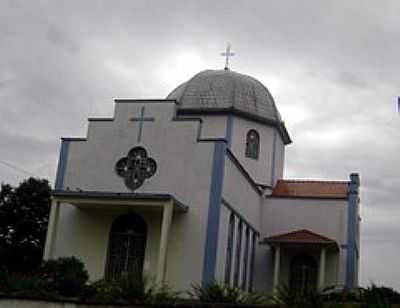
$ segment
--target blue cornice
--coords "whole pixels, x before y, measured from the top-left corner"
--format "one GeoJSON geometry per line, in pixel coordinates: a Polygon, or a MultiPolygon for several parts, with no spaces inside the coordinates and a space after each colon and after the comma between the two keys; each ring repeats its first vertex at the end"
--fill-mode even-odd
{"type": "Polygon", "coordinates": [[[114,99],[114,102],[117,103],[147,103],[145,102],[152,103],[173,103],[177,104],[177,101],[174,99],[114,99]]]}
{"type": "Polygon", "coordinates": [[[193,109],[189,108],[181,108],[177,110],[177,114],[180,115],[227,115],[231,114],[239,117],[247,119],[269,126],[277,128],[285,145],[290,144],[292,141],[286,128],[284,122],[279,121],[266,118],[260,116],[236,109],[232,108],[207,108],[202,110],[194,108],[193,109]]]}
{"type": "Polygon", "coordinates": [[[124,192],[119,192],[97,191],[83,191],[64,190],[60,190],[56,189],[52,191],[51,195],[55,197],[81,198],[95,199],[97,198],[108,199],[141,200],[153,200],[162,201],[173,200],[174,204],[180,209],[184,211],[188,211],[189,207],[178,200],[171,194],[156,193],[146,193],[124,192]]]}

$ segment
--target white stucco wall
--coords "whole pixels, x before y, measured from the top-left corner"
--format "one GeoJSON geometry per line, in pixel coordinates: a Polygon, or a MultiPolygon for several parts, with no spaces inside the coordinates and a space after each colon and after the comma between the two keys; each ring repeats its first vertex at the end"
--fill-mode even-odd
{"type": "Polygon", "coordinates": [[[326,236],[337,241],[339,245],[347,243],[347,200],[333,199],[322,199],[278,198],[266,198],[264,204],[262,234],[264,237],[293,231],[301,229],[308,229],[319,234],[326,236]]]}
{"type": "Polygon", "coordinates": [[[226,263],[226,253],[228,241],[228,236],[229,220],[231,211],[223,205],[221,205],[220,221],[219,230],[218,243],[217,254],[216,271],[215,276],[216,280],[220,282],[224,282],[225,277],[226,263]]]}
{"type": "Polygon", "coordinates": [[[222,197],[255,228],[259,230],[260,226],[260,222],[259,218],[261,197],[254,187],[250,184],[247,178],[243,175],[238,166],[236,166],[232,159],[227,155],[225,160],[224,179],[222,197]]]}
{"type": "MultiPolygon", "coordinates": [[[[341,245],[347,244],[347,200],[324,199],[304,199],[282,198],[268,198],[264,200],[262,214],[261,239],[270,236],[303,229],[307,229],[314,232],[328,237],[336,241],[340,247],[338,253],[330,252],[327,254],[326,265],[326,285],[344,284],[346,268],[346,250],[341,245]]],[[[266,245],[261,245],[257,257],[256,288],[261,291],[266,288],[270,293],[272,284],[274,255],[270,247],[266,245]]],[[[281,278],[280,282],[284,284],[288,284],[290,263],[291,259],[295,254],[293,251],[282,249],[281,254],[281,278]]],[[[319,260],[319,252],[317,250],[313,255],[318,264],[319,260]]]]}
{"type": "Polygon", "coordinates": [[[225,138],[226,136],[226,129],[227,115],[209,115],[205,116],[201,116],[202,122],[202,126],[201,137],[204,138],[225,138]]]}
{"type": "Polygon", "coordinates": [[[270,185],[275,182],[277,178],[281,178],[283,173],[284,145],[278,132],[277,137],[275,157],[275,176],[272,178],[273,168],[273,164],[274,134],[275,128],[252,121],[235,116],[233,117],[232,138],[231,148],[235,155],[257,183],[261,184],[270,185]],[[251,159],[245,156],[246,138],[247,133],[250,129],[254,129],[260,134],[260,154],[258,160],[251,159]]]}
{"type": "MultiPolygon", "coordinates": [[[[219,232],[217,256],[217,262],[216,279],[222,282],[225,277],[226,253],[228,238],[229,219],[231,212],[231,208],[243,219],[254,228],[258,231],[260,226],[259,211],[260,213],[260,195],[250,183],[230,157],[228,154],[225,158],[224,179],[222,197],[229,205],[223,204],[221,206],[220,227],[219,232]]],[[[246,229],[244,224],[242,231],[242,242],[239,261],[239,287],[243,278],[243,273],[244,255],[246,243],[246,238],[245,233],[246,229]]],[[[236,253],[236,243],[238,235],[238,220],[236,220],[233,241],[233,248],[231,274],[231,283],[233,283],[235,268],[237,262],[236,253]]],[[[249,249],[248,268],[247,275],[249,275],[251,248],[250,244],[249,249]]]]}
{"type": "Polygon", "coordinates": [[[156,275],[161,219],[161,215],[154,215],[154,210],[135,209],[123,208],[101,208],[94,206],[92,209],[88,206],[84,208],[80,208],[65,203],[61,205],[61,217],[55,243],[55,253],[54,257],[59,257],[72,255],[81,259],[84,263],[90,275],[90,281],[102,279],[105,272],[110,230],[112,224],[117,217],[124,214],[131,213],[137,214],[145,220],[148,229],[145,253],[144,268],[144,275],[152,279],[156,275]]]}
{"type": "MultiPolygon", "coordinates": [[[[135,146],[143,146],[147,151],[149,156],[156,160],[158,169],[155,175],[146,181],[136,192],[161,193],[171,194],[183,203],[189,206],[189,211],[184,216],[174,215],[169,245],[166,281],[176,289],[184,289],[189,287],[191,283],[201,281],[209,199],[212,162],[214,149],[214,142],[197,142],[198,129],[199,125],[197,121],[172,121],[174,114],[174,103],[164,101],[147,103],[143,101],[132,103],[116,103],[114,121],[89,121],[87,141],[70,141],[64,183],[64,189],[68,187],[72,190],[78,188],[89,191],[128,192],[123,180],[114,171],[115,163],[127,154],[129,150],[135,146]],[[138,144],[137,137],[139,123],[130,121],[130,117],[139,117],[142,106],[146,106],[145,117],[155,117],[155,122],[144,122],[142,140],[138,144]]],[[[79,252],[87,265],[92,279],[101,277],[104,270],[106,244],[105,240],[108,236],[108,227],[113,219],[103,213],[92,213],[96,216],[88,215],[73,207],[61,206],[59,228],[57,235],[56,255],[72,255],[79,252]],[[82,234],[89,232],[95,234],[97,240],[88,246],[88,240],[82,234]],[[87,251],[87,247],[91,247],[91,251],[87,251]],[[98,216],[100,220],[93,219],[98,216]],[[103,226],[98,225],[99,220],[103,226]]],[[[155,239],[150,246],[158,251],[158,245],[155,239]]],[[[161,213],[159,213],[156,220],[154,224],[160,225],[161,213]]],[[[147,264],[150,268],[154,263],[150,260],[147,264]]]]}

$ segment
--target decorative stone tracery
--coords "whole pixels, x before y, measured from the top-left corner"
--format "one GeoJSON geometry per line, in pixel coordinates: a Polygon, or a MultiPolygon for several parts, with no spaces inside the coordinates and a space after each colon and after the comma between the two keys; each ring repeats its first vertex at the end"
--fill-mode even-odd
{"type": "Polygon", "coordinates": [[[145,180],[151,177],[156,173],[157,167],[155,160],[147,155],[147,151],[142,147],[134,147],[128,152],[127,156],[122,158],[117,162],[115,166],[115,170],[118,175],[123,178],[126,186],[133,191],[138,188],[143,184],[145,180]]]}

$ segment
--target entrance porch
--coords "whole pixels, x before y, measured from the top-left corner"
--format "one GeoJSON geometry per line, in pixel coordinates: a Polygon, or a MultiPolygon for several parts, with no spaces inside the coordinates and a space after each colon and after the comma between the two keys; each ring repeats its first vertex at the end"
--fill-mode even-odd
{"type": "Polygon", "coordinates": [[[339,251],[338,244],[333,240],[321,235],[308,230],[299,230],[293,232],[271,236],[263,239],[262,244],[268,244],[273,251],[273,292],[275,292],[279,286],[284,285],[292,289],[302,290],[307,289],[324,289],[327,285],[327,275],[328,271],[327,262],[329,257],[329,266],[336,267],[339,256],[339,251]]]}
{"type": "Polygon", "coordinates": [[[87,267],[92,280],[104,278],[113,280],[126,275],[138,278],[145,274],[155,279],[157,283],[164,283],[168,261],[168,248],[171,242],[171,230],[178,215],[187,212],[188,208],[172,196],[167,194],[94,192],[90,191],[54,191],[52,195],[52,203],[44,255],[44,259],[50,259],[63,256],[75,256],[81,259],[87,267]],[[64,224],[60,226],[59,221],[62,215],[64,224]]]}

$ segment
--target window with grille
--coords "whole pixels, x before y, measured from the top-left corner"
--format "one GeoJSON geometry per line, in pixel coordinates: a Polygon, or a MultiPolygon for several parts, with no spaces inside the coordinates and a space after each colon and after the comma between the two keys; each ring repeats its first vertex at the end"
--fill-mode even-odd
{"type": "Polygon", "coordinates": [[[142,218],[136,215],[128,214],[130,215],[119,216],[114,222],[111,228],[109,240],[108,257],[106,271],[106,280],[117,280],[123,277],[128,277],[131,279],[141,279],[142,277],[143,268],[147,234],[147,226],[142,218]]]}
{"type": "Polygon", "coordinates": [[[245,156],[254,159],[258,159],[259,155],[260,145],[260,138],[258,132],[253,129],[248,131],[246,138],[246,147],[245,156]]]}

